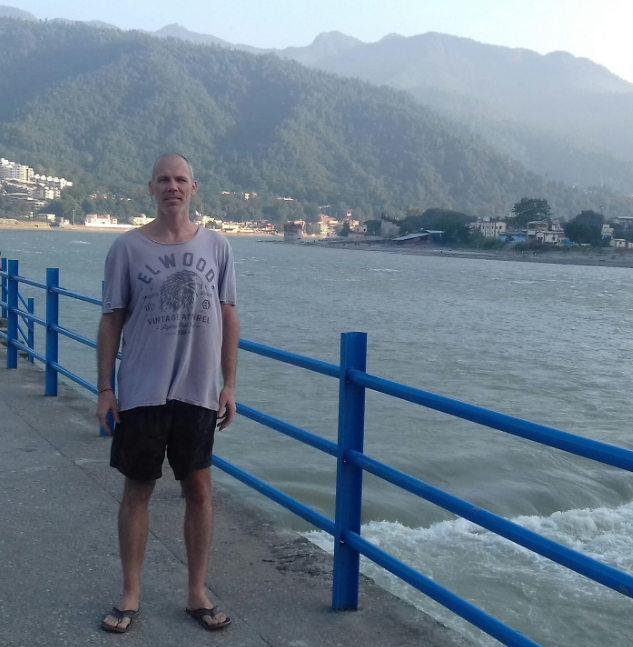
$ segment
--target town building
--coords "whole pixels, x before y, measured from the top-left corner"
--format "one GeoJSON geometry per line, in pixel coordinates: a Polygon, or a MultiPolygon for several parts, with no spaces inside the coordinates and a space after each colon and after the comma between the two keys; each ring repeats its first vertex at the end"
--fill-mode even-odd
{"type": "Polygon", "coordinates": [[[293,244],[301,241],[303,229],[301,225],[293,222],[286,222],[284,225],[284,243],[289,243],[293,244]]]}
{"type": "Polygon", "coordinates": [[[84,223],[86,227],[109,227],[118,225],[118,219],[107,214],[87,214],[85,217],[84,223]]]}
{"type": "Polygon", "coordinates": [[[32,183],[34,176],[34,170],[30,167],[9,160],[4,158],[0,158],[0,180],[13,180],[22,183],[32,183]]]}
{"type": "Polygon", "coordinates": [[[489,218],[480,218],[476,222],[471,224],[471,229],[478,231],[486,238],[498,238],[506,234],[507,230],[507,222],[500,220],[493,220],[489,218]]]}
{"type": "MultiPolygon", "coordinates": [[[[332,217],[325,214],[319,214],[319,233],[321,236],[328,237],[335,236],[338,228],[340,230],[340,224],[337,219],[332,217]]],[[[304,231],[305,234],[305,228],[304,231]]]]}
{"type": "Polygon", "coordinates": [[[628,229],[633,228],[633,216],[619,216],[612,219],[611,224],[620,225],[623,229],[627,230],[628,229]]]}
{"type": "Polygon", "coordinates": [[[391,222],[385,219],[386,218],[381,218],[380,225],[380,236],[384,237],[393,238],[399,235],[400,231],[400,227],[397,223],[391,222]]]}
{"type": "Polygon", "coordinates": [[[153,221],[156,218],[149,218],[146,214],[142,214],[139,216],[131,217],[129,220],[130,223],[135,226],[138,227],[145,225],[153,221]]]}

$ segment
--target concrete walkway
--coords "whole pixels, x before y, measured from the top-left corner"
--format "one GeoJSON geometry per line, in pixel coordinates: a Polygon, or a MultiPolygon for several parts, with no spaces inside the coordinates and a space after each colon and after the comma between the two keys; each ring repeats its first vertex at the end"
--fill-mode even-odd
{"type": "Polygon", "coordinates": [[[122,482],[120,475],[108,466],[109,442],[96,434],[93,403],[72,389],[61,387],[59,398],[44,398],[43,372],[21,359],[18,370],[7,371],[5,349],[0,347],[0,645],[4,647],[128,645],[155,647],[182,645],[193,647],[211,644],[246,647],[405,646],[464,647],[467,643],[448,629],[363,579],[360,612],[334,613],[329,608],[331,593],[331,557],[293,532],[280,528],[259,510],[248,507],[225,489],[216,488],[216,518],[209,584],[212,600],[217,600],[233,619],[233,625],[223,632],[208,634],[184,613],[187,579],[182,527],[183,504],[178,486],[169,473],[159,482],[151,508],[151,528],[144,574],[144,591],[139,620],[126,636],[107,634],[99,629],[102,617],[118,597],[121,584],[115,521],[122,482]]]}

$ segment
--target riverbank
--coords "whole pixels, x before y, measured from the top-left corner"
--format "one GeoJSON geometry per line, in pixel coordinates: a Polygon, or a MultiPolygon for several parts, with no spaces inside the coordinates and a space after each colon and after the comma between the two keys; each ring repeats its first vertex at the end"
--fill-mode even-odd
{"type": "MultiPolygon", "coordinates": [[[[81,233],[123,233],[135,228],[134,226],[126,227],[91,227],[83,225],[79,225],[60,227],[51,227],[45,222],[33,222],[3,223],[0,218],[0,231],[44,231],[67,232],[69,231],[81,233]]],[[[237,236],[260,237],[270,236],[271,239],[278,238],[283,240],[283,236],[272,236],[264,232],[225,231],[227,232],[220,232],[228,236],[237,236]]]]}
{"type": "Polygon", "coordinates": [[[481,250],[455,249],[422,246],[410,247],[400,247],[382,244],[374,245],[336,242],[338,243],[322,243],[326,247],[332,249],[340,249],[357,251],[379,252],[410,255],[477,259],[482,260],[505,261],[575,265],[602,266],[633,268],[633,250],[614,250],[610,248],[601,248],[597,251],[590,249],[562,251],[552,250],[532,252],[518,252],[510,250],[485,251],[481,250]]]}

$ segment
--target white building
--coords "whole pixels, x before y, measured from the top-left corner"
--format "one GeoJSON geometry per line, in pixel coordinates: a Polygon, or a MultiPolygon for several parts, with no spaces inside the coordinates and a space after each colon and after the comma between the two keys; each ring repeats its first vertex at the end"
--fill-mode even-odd
{"type": "Polygon", "coordinates": [[[146,214],[142,214],[139,216],[130,218],[131,224],[138,227],[145,225],[153,221],[156,218],[149,218],[146,214]]]}
{"type": "Polygon", "coordinates": [[[38,199],[45,200],[49,201],[57,199],[61,196],[61,190],[57,188],[52,188],[41,186],[40,187],[31,191],[30,192],[31,197],[38,199]]]}
{"type": "Polygon", "coordinates": [[[0,166],[0,180],[12,180],[25,183],[29,183],[33,181],[34,173],[33,169],[30,167],[16,163],[3,159],[3,162],[0,166]]]}
{"type": "Polygon", "coordinates": [[[487,238],[497,238],[501,235],[506,233],[507,229],[507,225],[505,221],[484,220],[483,222],[479,223],[480,225],[479,229],[483,236],[487,238]]]}
{"type": "Polygon", "coordinates": [[[108,214],[87,214],[85,218],[84,223],[86,227],[109,227],[118,225],[118,219],[112,217],[108,214]]]}
{"type": "Polygon", "coordinates": [[[69,181],[62,177],[62,178],[37,174],[33,174],[33,180],[39,184],[48,186],[52,188],[56,188],[60,191],[68,187],[72,187],[73,183],[69,181]]]}

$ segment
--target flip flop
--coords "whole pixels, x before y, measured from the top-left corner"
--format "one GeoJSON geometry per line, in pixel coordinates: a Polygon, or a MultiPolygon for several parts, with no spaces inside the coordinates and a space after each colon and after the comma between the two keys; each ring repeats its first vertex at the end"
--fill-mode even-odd
{"type": "Polygon", "coordinates": [[[119,624],[124,618],[130,618],[130,622],[126,627],[122,628],[118,625],[112,626],[105,624],[105,618],[101,625],[102,629],[108,632],[117,633],[126,633],[132,625],[137,617],[139,612],[138,610],[126,610],[122,611],[115,607],[111,611],[108,615],[114,616],[117,620],[119,624]]]}
{"type": "Polygon", "coordinates": [[[194,610],[186,609],[187,614],[195,618],[204,629],[209,630],[219,630],[231,624],[231,619],[227,616],[223,622],[211,625],[204,621],[205,616],[215,619],[218,614],[221,613],[217,605],[212,608],[202,608],[194,610]]]}

